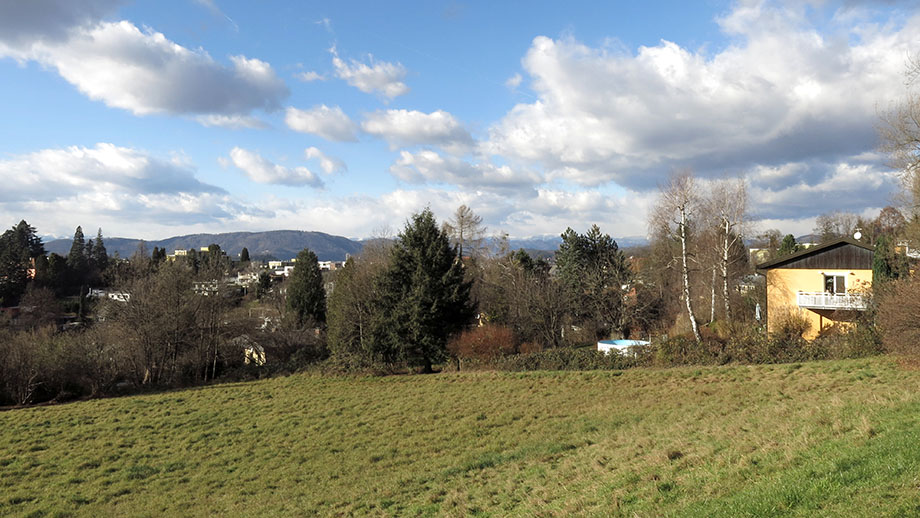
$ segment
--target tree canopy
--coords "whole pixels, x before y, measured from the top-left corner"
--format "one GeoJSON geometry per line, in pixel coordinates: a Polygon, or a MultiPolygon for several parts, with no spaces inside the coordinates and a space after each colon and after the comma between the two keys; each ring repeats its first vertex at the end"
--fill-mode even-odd
{"type": "Polygon", "coordinates": [[[472,320],[474,312],[470,299],[471,282],[465,281],[463,265],[457,258],[457,249],[451,246],[447,234],[439,228],[429,208],[412,216],[394,244],[388,266],[379,279],[380,306],[373,323],[375,344],[383,353],[384,359],[405,361],[408,365],[421,367],[430,373],[433,364],[445,357],[448,337],[459,331],[472,320]]]}
{"type": "Polygon", "coordinates": [[[297,327],[301,327],[324,324],[326,320],[326,300],[321,273],[315,253],[308,249],[304,249],[297,256],[295,266],[287,282],[287,308],[297,327]]]}
{"type": "Polygon", "coordinates": [[[36,234],[36,229],[23,220],[12,228],[0,235],[0,304],[9,306],[17,304],[20,298],[25,291],[30,275],[33,260],[40,257],[44,257],[45,251],[41,240],[36,234]]]}
{"type": "Polygon", "coordinates": [[[624,290],[630,283],[632,276],[627,259],[614,240],[607,234],[602,234],[598,226],[594,224],[586,234],[578,234],[569,227],[562,235],[562,241],[556,255],[556,264],[559,277],[565,285],[576,317],[582,322],[592,321],[599,337],[604,337],[612,328],[624,335],[628,333],[628,319],[625,309],[624,290]]]}

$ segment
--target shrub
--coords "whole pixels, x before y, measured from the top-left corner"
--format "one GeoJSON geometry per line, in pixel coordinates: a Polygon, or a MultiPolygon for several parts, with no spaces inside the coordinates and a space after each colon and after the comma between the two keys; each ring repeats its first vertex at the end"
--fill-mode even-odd
{"type": "Polygon", "coordinates": [[[701,343],[697,343],[692,336],[682,334],[658,341],[652,344],[652,351],[649,358],[654,364],[664,366],[698,364],[717,364],[722,354],[723,344],[709,335],[701,343]]]}
{"type": "Polygon", "coordinates": [[[515,352],[516,346],[512,330],[506,327],[495,325],[486,325],[468,330],[453,338],[447,345],[448,351],[452,357],[485,361],[492,361],[498,358],[515,352]]]}
{"type": "Polygon", "coordinates": [[[809,321],[801,311],[797,310],[791,310],[778,316],[775,330],[773,332],[776,336],[786,340],[793,341],[802,337],[810,329],[811,325],[809,321]]]}
{"type": "Polygon", "coordinates": [[[631,357],[613,353],[609,354],[588,348],[555,348],[540,352],[507,356],[495,362],[494,366],[499,370],[514,371],[555,370],[618,370],[636,366],[636,360],[631,357]]]}

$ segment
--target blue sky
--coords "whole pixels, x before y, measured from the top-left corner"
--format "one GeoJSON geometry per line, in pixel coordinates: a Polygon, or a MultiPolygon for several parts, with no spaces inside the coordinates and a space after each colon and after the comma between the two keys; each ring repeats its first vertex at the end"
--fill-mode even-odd
{"type": "Polygon", "coordinates": [[[490,232],[520,237],[557,234],[570,226],[582,232],[592,224],[617,237],[646,235],[646,218],[661,185],[674,169],[691,168],[702,182],[743,175],[748,183],[754,228],[807,234],[817,214],[843,209],[870,216],[893,201],[898,179],[877,150],[878,115],[908,94],[903,75],[907,57],[920,49],[920,21],[913,2],[830,1],[646,2],[370,2],[34,0],[0,3],[0,97],[0,218],[12,225],[24,218],[44,235],[69,236],[76,225],[108,235],[152,239],[187,233],[283,229],[315,230],[359,238],[398,230],[410,214],[428,206],[443,220],[464,203],[483,216],[490,232]]]}

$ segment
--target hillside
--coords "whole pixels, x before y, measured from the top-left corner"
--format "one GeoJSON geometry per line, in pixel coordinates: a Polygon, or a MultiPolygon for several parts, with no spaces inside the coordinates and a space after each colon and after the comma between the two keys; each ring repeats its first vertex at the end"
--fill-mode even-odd
{"type": "MultiPolygon", "coordinates": [[[[251,257],[285,259],[294,258],[303,248],[308,248],[315,252],[320,260],[330,260],[341,261],[345,259],[345,254],[357,254],[362,248],[361,243],[344,237],[317,232],[286,230],[259,232],[240,232],[213,234],[194,234],[144,242],[148,253],[155,247],[165,248],[169,254],[176,249],[200,248],[216,243],[232,257],[237,257],[243,247],[248,248],[251,257]]],[[[128,257],[135,253],[141,241],[137,239],[115,238],[103,238],[109,255],[114,255],[116,251],[121,257],[128,257]]],[[[72,243],[71,239],[58,239],[45,244],[46,251],[66,255],[69,251],[72,243]]]]}
{"type": "Polygon", "coordinates": [[[920,372],[900,370],[887,358],[783,365],[664,369],[615,372],[457,373],[369,378],[304,375],[141,396],[0,412],[0,515],[23,516],[631,516],[916,516],[920,463],[920,372]]]}

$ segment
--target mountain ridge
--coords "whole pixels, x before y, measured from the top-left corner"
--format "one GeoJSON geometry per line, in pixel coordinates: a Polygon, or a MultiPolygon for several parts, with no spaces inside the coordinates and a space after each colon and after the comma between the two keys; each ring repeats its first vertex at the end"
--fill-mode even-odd
{"type": "MultiPolygon", "coordinates": [[[[357,240],[316,231],[283,230],[256,232],[246,231],[219,233],[200,233],[175,236],[158,240],[143,240],[135,238],[103,237],[108,254],[127,258],[134,254],[143,241],[147,255],[156,247],[165,249],[169,255],[176,249],[199,249],[216,243],[232,258],[237,258],[243,247],[247,248],[252,259],[277,259],[286,260],[294,257],[305,248],[313,250],[321,261],[344,261],[347,255],[354,255],[360,252],[365,242],[374,238],[357,240]]],[[[524,249],[530,251],[555,251],[561,241],[560,235],[508,239],[511,250],[524,249]]],[[[68,255],[73,239],[62,239],[49,240],[44,247],[50,253],[68,255]]],[[[621,248],[646,244],[646,239],[635,237],[616,238],[621,248]]],[[[93,237],[86,235],[87,241],[93,237]]]]}

